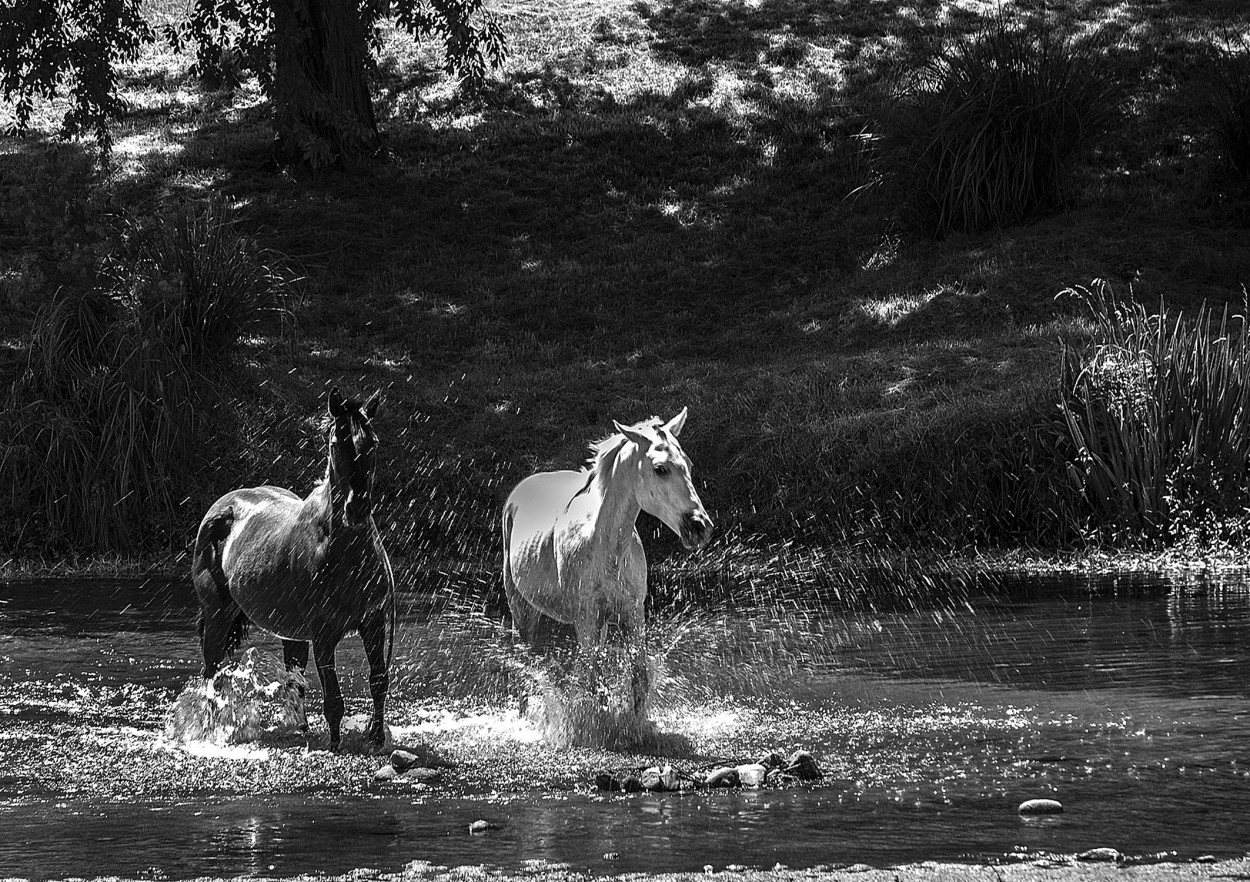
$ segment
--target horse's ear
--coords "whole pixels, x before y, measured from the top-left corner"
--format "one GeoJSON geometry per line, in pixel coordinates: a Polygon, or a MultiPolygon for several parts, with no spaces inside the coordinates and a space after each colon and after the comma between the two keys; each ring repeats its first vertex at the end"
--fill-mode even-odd
{"type": "Polygon", "coordinates": [[[336,417],[345,417],[347,414],[347,404],[338,387],[334,386],[329,390],[328,397],[328,409],[330,414],[336,417]]]}
{"type": "Polygon", "coordinates": [[[667,423],[665,424],[665,428],[673,437],[677,437],[680,433],[686,420],[688,413],[688,409],[684,406],[681,411],[667,423]]]}
{"type": "Polygon", "coordinates": [[[377,411],[380,400],[380,390],[376,390],[369,398],[364,406],[363,411],[368,420],[372,420],[377,411]]]}
{"type": "Polygon", "coordinates": [[[653,440],[645,434],[630,426],[624,426],[614,420],[613,423],[616,431],[625,436],[628,440],[632,441],[644,450],[650,446],[653,440]]]}

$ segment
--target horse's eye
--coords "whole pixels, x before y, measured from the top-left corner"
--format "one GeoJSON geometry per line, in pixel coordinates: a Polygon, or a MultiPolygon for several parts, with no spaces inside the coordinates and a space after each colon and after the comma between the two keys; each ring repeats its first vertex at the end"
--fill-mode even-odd
{"type": "Polygon", "coordinates": [[[655,474],[660,477],[666,477],[669,473],[669,467],[664,464],[659,464],[654,467],[655,474]]]}

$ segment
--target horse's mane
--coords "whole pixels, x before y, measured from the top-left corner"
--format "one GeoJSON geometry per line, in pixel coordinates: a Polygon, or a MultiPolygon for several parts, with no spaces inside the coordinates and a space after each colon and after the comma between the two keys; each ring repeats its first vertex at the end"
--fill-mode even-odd
{"type": "MultiPolygon", "coordinates": [[[[592,485],[597,484],[601,491],[605,490],[617,457],[628,439],[622,433],[615,433],[588,445],[591,454],[587,461],[588,469],[585,483],[570,500],[585,493],[592,485]]],[[[659,418],[653,416],[638,426],[658,430],[664,424],[659,418]]]]}

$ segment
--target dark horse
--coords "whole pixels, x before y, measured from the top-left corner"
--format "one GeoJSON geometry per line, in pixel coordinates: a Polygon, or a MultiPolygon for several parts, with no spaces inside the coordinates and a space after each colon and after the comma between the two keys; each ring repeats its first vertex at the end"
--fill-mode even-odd
{"type": "Polygon", "coordinates": [[[327,401],[333,424],[329,434],[326,478],[304,499],[285,489],[268,486],[231,491],[213,503],[201,523],[194,548],[192,579],[200,604],[199,631],[206,679],[211,678],[241,640],[250,622],[281,637],[287,670],[306,668],[310,640],[323,694],[331,748],[338,748],[344,704],[335,669],[335,649],[346,632],[360,632],[368,660],[373,711],[366,734],[377,744],[385,741],[384,711],[395,626],[394,576],[371,512],[377,438],[370,424],[379,400],[376,393],[363,406],[332,388],[327,401]]]}

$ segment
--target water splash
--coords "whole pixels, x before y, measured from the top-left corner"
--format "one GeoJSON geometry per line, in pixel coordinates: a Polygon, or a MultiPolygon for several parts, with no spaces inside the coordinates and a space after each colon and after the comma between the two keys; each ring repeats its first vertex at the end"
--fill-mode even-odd
{"type": "Polygon", "coordinates": [[[526,698],[525,715],[542,731],[544,741],[555,747],[598,747],[616,750],[654,745],[661,734],[648,716],[651,703],[663,679],[662,656],[644,652],[639,645],[601,645],[587,651],[579,651],[567,666],[550,665],[536,675],[536,693],[526,698]]]}
{"type": "Polygon", "coordinates": [[[307,686],[306,678],[299,671],[288,671],[280,659],[255,647],[249,647],[238,662],[224,667],[210,681],[194,677],[177,698],[167,717],[164,737],[173,742],[183,744],[195,742],[222,746],[256,741],[263,735],[278,729],[308,731],[303,695],[307,686]]]}

